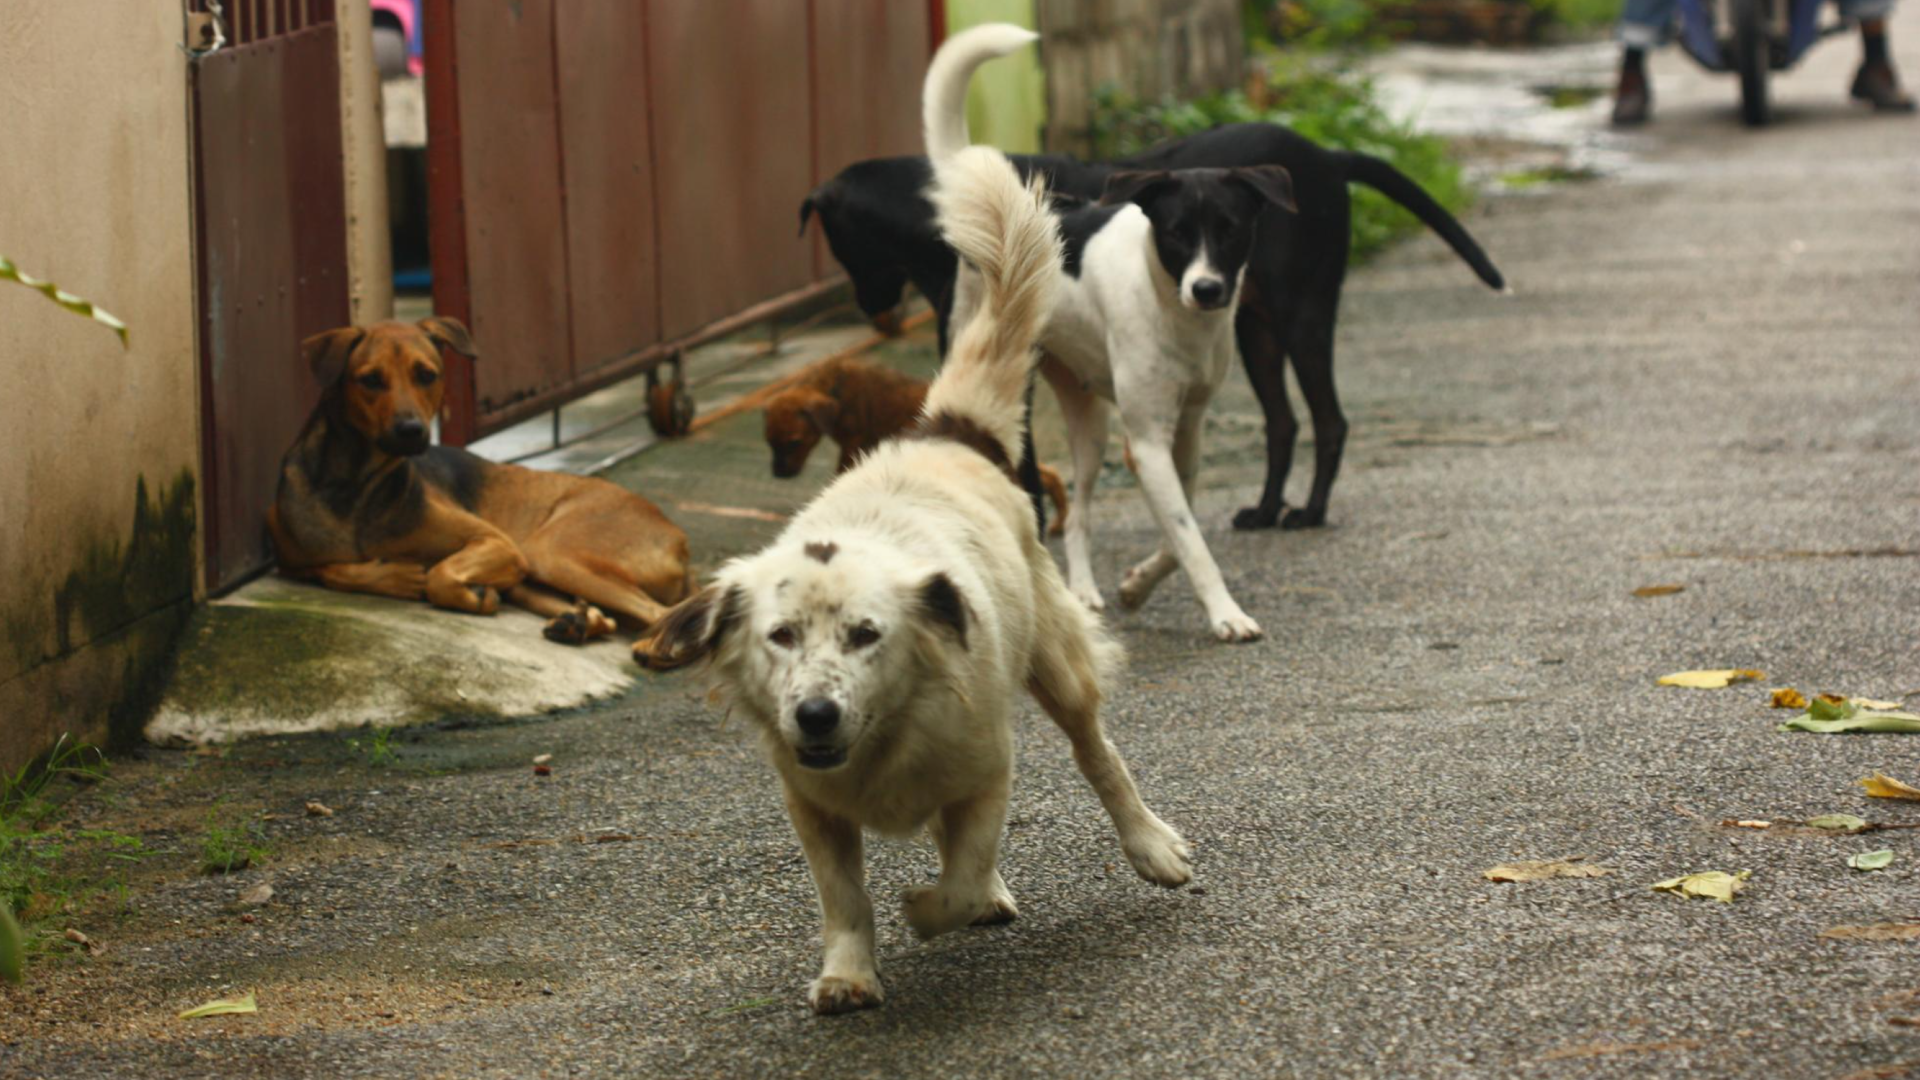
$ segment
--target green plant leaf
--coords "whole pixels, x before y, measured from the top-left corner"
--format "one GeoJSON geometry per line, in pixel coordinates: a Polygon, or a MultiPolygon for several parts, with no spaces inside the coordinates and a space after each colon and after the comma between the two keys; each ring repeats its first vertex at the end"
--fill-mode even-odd
{"type": "Polygon", "coordinates": [[[197,1007],[183,1011],[178,1015],[182,1019],[192,1019],[210,1016],[238,1014],[250,1014],[258,1012],[254,992],[249,992],[243,996],[235,998],[217,999],[197,1007]]]}
{"type": "Polygon", "coordinates": [[[17,984],[23,982],[24,953],[25,949],[23,935],[4,897],[0,897],[0,978],[17,984]]]}
{"type": "Polygon", "coordinates": [[[0,279],[11,280],[40,292],[54,302],[69,311],[92,319],[112,329],[118,336],[124,348],[130,345],[127,325],[116,317],[85,299],[66,292],[51,282],[35,278],[19,270],[10,259],[0,255],[0,279]]]}
{"type": "Polygon", "coordinates": [[[1806,824],[1814,828],[1842,831],[1857,831],[1865,828],[1869,824],[1865,819],[1845,813],[1832,813],[1819,816],[1809,820],[1806,824]]]}
{"type": "Polygon", "coordinates": [[[1847,865],[1859,871],[1869,871],[1880,870],[1891,864],[1894,859],[1894,852],[1888,848],[1875,851],[1854,854],[1847,859],[1847,865]]]}

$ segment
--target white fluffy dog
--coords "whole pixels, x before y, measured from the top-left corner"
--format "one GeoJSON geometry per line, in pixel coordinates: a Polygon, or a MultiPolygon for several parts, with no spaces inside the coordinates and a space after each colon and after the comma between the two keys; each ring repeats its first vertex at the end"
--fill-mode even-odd
{"type": "Polygon", "coordinates": [[[1030,501],[1011,477],[1035,339],[1053,300],[1060,244],[1040,187],[1026,188],[1003,154],[974,147],[942,163],[932,195],[948,240],[982,278],[983,305],[960,332],[927,398],[917,431],[880,447],[818,496],[768,549],[727,563],[711,585],[668,615],[656,636],[636,650],[650,667],[676,666],[706,656],[731,699],[758,727],[813,874],[823,919],[824,964],[808,995],[816,1012],[833,1013],[878,1005],[884,996],[874,957],[874,914],[863,884],[863,828],[897,836],[930,831],[942,863],[938,884],[906,891],[903,916],[921,938],[1015,917],[1015,904],[996,868],[1012,776],[1011,711],[1023,686],[1066,733],[1078,766],[1110,814],[1130,863],[1146,880],[1172,888],[1191,880],[1187,844],[1142,802],[1123,760],[1103,734],[1098,712],[1104,675],[1119,651],[1065,585],[1039,538],[1030,501]]]}

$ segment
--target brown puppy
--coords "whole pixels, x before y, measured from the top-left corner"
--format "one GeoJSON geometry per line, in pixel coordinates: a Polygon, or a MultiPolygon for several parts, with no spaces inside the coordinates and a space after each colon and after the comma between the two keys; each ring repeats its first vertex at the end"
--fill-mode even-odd
{"type": "MultiPolygon", "coordinates": [[[[765,406],[765,438],[772,452],[772,472],[778,478],[796,477],[822,436],[831,437],[840,448],[835,474],[847,472],[867,451],[911,428],[918,418],[930,384],[894,370],[849,356],[825,361],[808,370],[797,383],[770,399],[765,406]]],[[[1048,531],[1052,535],[1062,534],[1068,507],[1064,483],[1056,471],[1042,464],[1038,471],[1056,511],[1048,531]]]]}
{"type": "Polygon", "coordinates": [[[688,539],[649,501],[606,481],[496,464],[456,448],[430,446],[429,424],[442,405],[441,346],[473,357],[468,330],[454,319],[428,318],[415,325],[392,322],[329,331],[302,342],[303,356],[326,391],[284,460],[276,501],[267,522],[282,572],[336,589],[430,602],[444,608],[477,614],[494,614],[502,598],[550,619],[545,636],[574,644],[621,629],[646,630],[689,592],[688,539]]]}

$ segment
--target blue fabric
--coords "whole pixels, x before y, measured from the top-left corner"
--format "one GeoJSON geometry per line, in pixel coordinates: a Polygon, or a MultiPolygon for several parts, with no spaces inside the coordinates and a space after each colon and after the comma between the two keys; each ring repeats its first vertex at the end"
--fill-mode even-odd
{"type": "MultiPolygon", "coordinates": [[[[1615,35],[1625,45],[1643,48],[1652,48],[1664,44],[1671,39],[1677,15],[1678,0],[1624,0],[1621,17],[1615,35]]],[[[1884,18],[1894,8],[1894,0],[1836,0],[1840,16],[1844,19],[1884,18]]]]}

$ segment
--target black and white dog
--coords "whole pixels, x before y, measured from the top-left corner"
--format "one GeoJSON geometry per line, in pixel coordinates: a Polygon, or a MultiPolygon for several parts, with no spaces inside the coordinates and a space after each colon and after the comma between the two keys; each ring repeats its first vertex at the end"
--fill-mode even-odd
{"type": "MultiPolygon", "coordinates": [[[[1232,599],[1191,512],[1190,500],[1199,461],[1199,443],[1206,406],[1228,372],[1234,348],[1234,315],[1258,220],[1268,207],[1295,209],[1287,172],[1278,166],[1113,173],[1099,205],[1060,213],[1065,252],[1056,287],[1059,299],[1040,337],[1044,371],[1060,402],[1073,452],[1076,484],[1066,530],[1068,585],[1095,611],[1104,606],[1091,572],[1088,537],[1092,497],[1108,435],[1108,403],[1118,406],[1144,493],[1163,537],[1158,553],[1130,570],[1120,589],[1123,605],[1137,606],[1176,567],[1184,569],[1205,608],[1211,632],[1223,641],[1250,641],[1262,636],[1259,626],[1232,599]]],[[[1009,24],[988,24],[955,35],[938,52],[926,77],[925,122],[930,159],[942,168],[968,147],[963,100],[974,68],[1036,40],[1036,34],[1009,24]]],[[[957,277],[953,316],[958,320],[975,307],[977,273],[963,270],[957,277]]]]}
{"type": "MultiPolygon", "coordinates": [[[[1359,183],[1386,194],[1439,234],[1490,288],[1504,289],[1504,278],[1465,229],[1414,182],[1382,159],[1360,153],[1329,150],[1277,124],[1231,124],[1110,163],[1086,163],[1064,155],[1012,156],[1024,173],[1044,172],[1056,198],[1100,199],[1114,172],[1279,165],[1289,171],[1299,214],[1272,208],[1261,214],[1234,328],[1241,358],[1265,413],[1268,468],[1260,501],[1236,514],[1235,528],[1298,528],[1322,525],[1348,431],[1333,380],[1334,332],[1351,239],[1349,183],[1359,183]],[[1316,464],[1310,495],[1304,507],[1285,508],[1282,499],[1299,427],[1285,391],[1284,366],[1290,359],[1314,425],[1316,464]]],[[[852,280],[862,311],[875,318],[896,307],[908,282],[926,296],[940,316],[942,351],[953,297],[956,261],[934,226],[933,209],[922,195],[933,175],[924,157],[894,157],[858,162],[816,188],[800,206],[801,229],[817,213],[832,251],[852,280]]]]}

